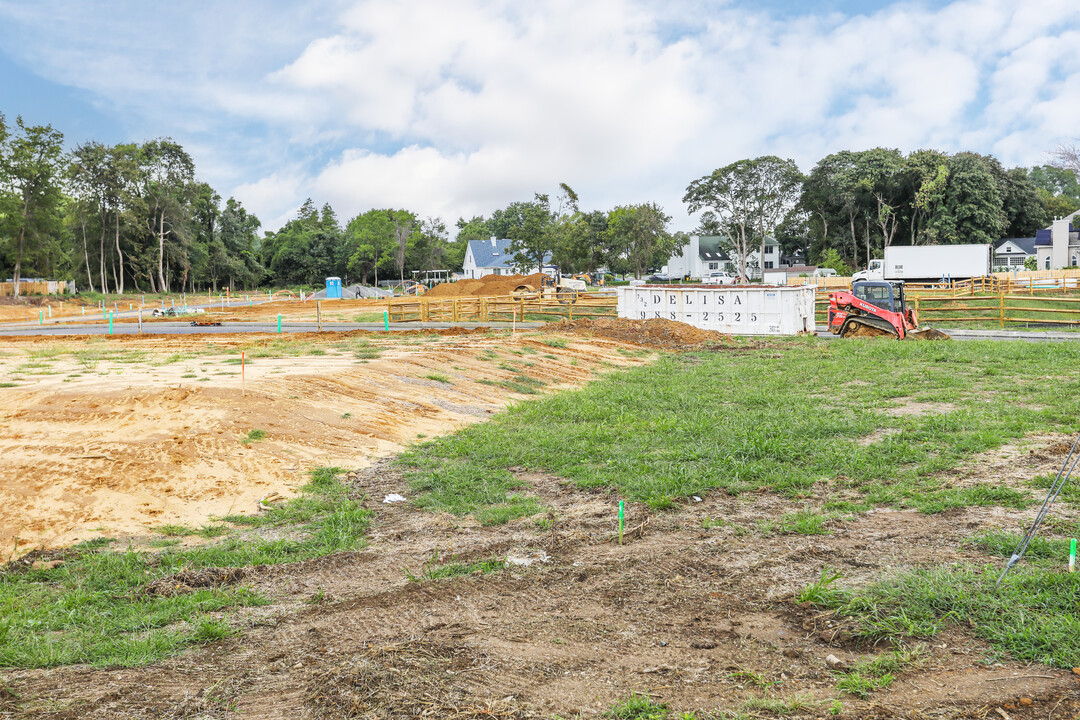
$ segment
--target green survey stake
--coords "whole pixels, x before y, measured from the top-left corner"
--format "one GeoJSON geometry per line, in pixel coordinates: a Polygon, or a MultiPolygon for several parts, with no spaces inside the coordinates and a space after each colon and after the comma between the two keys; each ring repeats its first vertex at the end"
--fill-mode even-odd
{"type": "Polygon", "coordinates": [[[619,501],[619,544],[621,545],[623,542],[624,514],[624,501],[619,501]]]}
{"type": "Polygon", "coordinates": [[[1070,544],[1070,551],[1068,563],[1068,571],[1071,573],[1075,572],[1075,566],[1076,552],[1077,540],[1073,537],[1070,544]]]}

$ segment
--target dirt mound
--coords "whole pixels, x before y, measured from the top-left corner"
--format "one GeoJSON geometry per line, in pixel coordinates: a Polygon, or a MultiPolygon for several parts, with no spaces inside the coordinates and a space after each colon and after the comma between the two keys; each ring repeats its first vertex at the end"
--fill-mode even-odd
{"type": "Polygon", "coordinates": [[[490,275],[477,279],[468,279],[455,282],[439,284],[426,293],[424,297],[493,297],[510,295],[514,289],[521,285],[529,285],[535,288],[540,288],[545,276],[542,272],[530,275],[490,275]]]}
{"type": "Polygon", "coordinates": [[[578,333],[608,338],[615,340],[668,349],[683,349],[722,344],[731,342],[732,337],[715,331],[700,329],[685,323],[659,318],[640,320],[617,318],[587,318],[574,321],[560,321],[547,326],[558,331],[578,333]]]}

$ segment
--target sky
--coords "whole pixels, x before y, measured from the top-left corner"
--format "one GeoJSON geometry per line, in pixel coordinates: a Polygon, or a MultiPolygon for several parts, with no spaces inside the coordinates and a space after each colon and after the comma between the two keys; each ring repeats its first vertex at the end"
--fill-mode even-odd
{"type": "Polygon", "coordinates": [[[234,196],[271,231],[292,218],[306,198],[332,205],[342,222],[373,207],[396,207],[454,223],[569,184],[586,210],[655,201],[673,218],[672,228],[691,231],[696,224],[680,200],[688,183],[736,160],[768,154],[794,159],[805,172],[829,152],[875,148],[966,150],[995,155],[1007,166],[1044,164],[1057,146],[1080,138],[1080,4],[1074,0],[969,0],[923,2],[758,0],[452,0],[181,0],[169,4],[137,0],[0,0],[0,113],[62,130],[69,148],[92,139],[109,144],[172,137],[193,155],[199,176],[225,197],[234,196]]]}

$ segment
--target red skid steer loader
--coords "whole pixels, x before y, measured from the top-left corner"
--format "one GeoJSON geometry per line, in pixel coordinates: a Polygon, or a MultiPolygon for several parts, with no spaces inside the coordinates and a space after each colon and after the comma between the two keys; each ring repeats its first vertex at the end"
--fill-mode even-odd
{"type": "Polygon", "coordinates": [[[829,297],[828,324],[829,331],[842,337],[893,337],[897,339],[949,339],[948,335],[932,328],[920,327],[914,309],[907,306],[904,293],[904,283],[899,281],[855,281],[851,292],[843,291],[831,293],[829,297]]]}

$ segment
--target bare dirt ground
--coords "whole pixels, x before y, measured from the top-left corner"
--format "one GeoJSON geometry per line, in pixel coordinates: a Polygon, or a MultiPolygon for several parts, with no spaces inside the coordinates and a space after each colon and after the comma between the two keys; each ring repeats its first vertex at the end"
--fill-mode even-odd
{"type": "MultiPolygon", "coordinates": [[[[471,385],[470,377],[490,377],[498,369],[468,356],[508,347],[506,337],[469,336],[395,347],[365,366],[332,357],[268,360],[239,399],[238,377],[221,375],[198,385],[177,376],[157,385],[124,370],[106,391],[43,378],[48,387],[0,391],[0,455],[7,478],[9,450],[34,438],[48,421],[52,437],[20,452],[53,458],[53,480],[79,470],[74,454],[129,456],[143,474],[177,456],[176,469],[210,457],[230,480],[227,495],[251,503],[265,488],[242,496],[250,477],[297,477],[303,462],[365,467],[351,481],[375,513],[368,548],[296,564],[251,569],[242,580],[275,601],[270,606],[243,610],[235,616],[245,633],[144,668],[104,669],[82,667],[6,672],[3,679],[14,696],[0,694],[0,718],[595,718],[632,692],[646,693],[680,711],[728,711],[755,697],[802,698],[804,717],[827,717],[834,710],[853,718],[1074,718],[1080,710],[1080,677],[1069,672],[999,660],[967,629],[950,629],[930,642],[924,664],[901,673],[891,687],[864,700],[840,693],[824,659],[830,653],[849,663],[884,650],[854,641],[832,616],[794,602],[794,593],[819,577],[825,565],[841,570],[850,584],[913,566],[988,558],[961,548],[970,534],[994,528],[1015,530],[1035,512],[972,507],[935,515],[882,510],[831,522],[831,535],[764,535],[758,522],[813,505],[755,492],[734,497],[718,492],[658,514],[632,504],[624,544],[616,543],[616,494],[585,490],[552,475],[516,472],[550,513],[494,527],[381,501],[388,493],[410,494],[406,481],[378,457],[423,432],[451,429],[497,410],[508,400],[497,388],[471,385]],[[409,580],[434,558],[449,560],[507,559],[517,563],[498,573],[419,582],[409,580]],[[455,376],[455,389],[438,388],[419,381],[431,368],[455,376]],[[238,436],[254,427],[266,427],[268,440],[240,449],[238,436]],[[203,447],[185,456],[176,439],[193,430],[203,447]],[[342,414],[380,418],[359,432],[342,414]],[[386,404],[363,394],[370,382],[389,398],[386,404]],[[285,422],[285,411],[303,412],[314,423],[285,422]],[[71,439],[83,432],[99,433],[85,449],[71,439]],[[129,415],[146,411],[155,421],[139,426],[129,415]],[[169,447],[169,455],[140,454],[156,444],[169,447]],[[723,526],[704,529],[705,520],[724,520],[723,526]]],[[[959,484],[983,480],[1026,489],[1026,480],[1060,467],[1064,436],[1032,437],[972,460],[945,479],[959,484]]],[[[569,333],[567,349],[537,348],[558,358],[550,371],[563,387],[583,382],[595,371],[630,362],[614,340],[569,333]]],[[[189,339],[139,340],[166,354],[189,339]]],[[[777,717],[766,710],[751,710],[746,717],[777,717]]],[[[153,482],[176,482],[176,471],[153,482]]]]}
{"type": "Polygon", "coordinates": [[[214,516],[255,512],[259,498],[275,492],[288,497],[306,481],[305,471],[316,464],[361,468],[419,438],[444,434],[486,417],[520,396],[477,380],[498,381],[512,376],[490,353],[530,352],[521,359],[547,356],[528,371],[552,391],[579,385],[606,368],[644,362],[615,352],[615,342],[577,337],[567,348],[550,347],[533,335],[453,335],[370,340],[378,358],[358,359],[352,351],[332,347],[346,335],[326,333],[309,338],[326,354],[248,358],[241,377],[240,357],[226,352],[252,340],[212,336],[136,338],[117,336],[101,341],[12,340],[0,343],[0,380],[15,386],[0,388],[0,548],[54,547],[99,536],[141,533],[154,524],[184,524],[197,527],[214,516]],[[265,432],[265,440],[242,442],[253,429],[265,432]]]}

